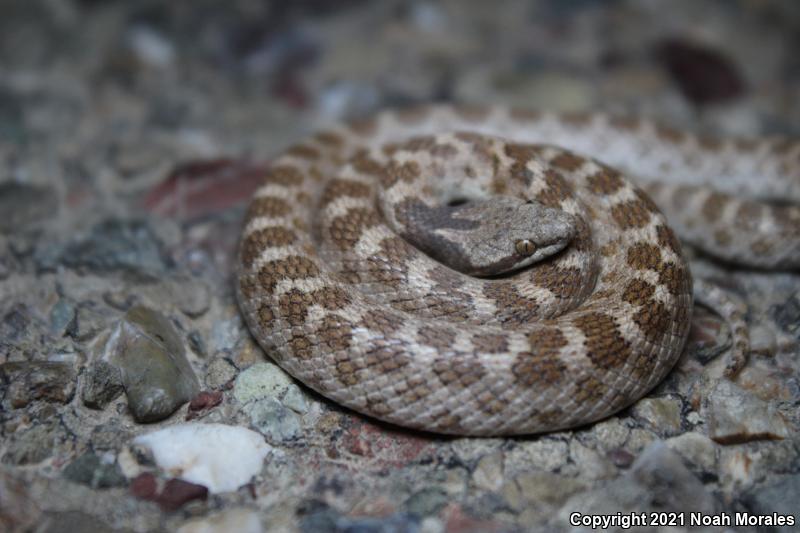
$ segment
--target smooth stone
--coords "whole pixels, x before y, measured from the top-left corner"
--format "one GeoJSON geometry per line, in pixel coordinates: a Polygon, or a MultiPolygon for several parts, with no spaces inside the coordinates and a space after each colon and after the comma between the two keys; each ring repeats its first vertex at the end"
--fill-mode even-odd
{"type": "Polygon", "coordinates": [[[669,447],[680,455],[692,466],[703,473],[711,474],[716,471],[717,455],[717,446],[708,436],[695,432],[688,432],[668,439],[666,443],[669,447]]]}
{"type": "Polygon", "coordinates": [[[798,522],[798,502],[800,502],[800,474],[793,474],[770,479],[767,484],[751,491],[744,496],[743,501],[751,514],[770,516],[774,513],[785,516],[792,516],[796,519],[794,525],[777,526],[769,530],[782,533],[797,531],[798,522]]]}
{"type": "Polygon", "coordinates": [[[144,446],[152,455],[158,467],[171,475],[192,483],[205,486],[212,493],[217,493],[233,491],[246,484],[260,472],[264,459],[271,449],[260,434],[242,427],[219,424],[180,424],[137,437],[132,441],[136,445],[144,446]]]}
{"type": "Polygon", "coordinates": [[[715,441],[721,444],[737,444],[757,440],[771,440],[787,438],[792,434],[788,424],[774,404],[763,401],[728,380],[722,380],[713,389],[708,400],[708,406],[709,436],[715,441]]]}
{"type": "Polygon", "coordinates": [[[74,394],[77,375],[73,365],[69,363],[45,361],[31,361],[29,362],[9,362],[0,364],[0,381],[6,389],[4,403],[15,409],[24,407],[36,400],[60,403],[66,403],[70,401],[74,394]]]}
{"type": "Polygon", "coordinates": [[[105,462],[99,457],[91,452],[86,452],[65,467],[62,473],[65,478],[73,482],[89,486],[94,489],[101,489],[115,487],[125,486],[127,481],[119,467],[116,463],[109,463],[105,462]]]}
{"type": "Polygon", "coordinates": [[[105,357],[119,368],[131,412],[137,422],[152,422],[162,420],[170,415],[199,392],[199,383],[186,357],[183,343],[169,320],[162,314],[143,306],[135,306],[128,311],[113,333],[105,357]]]}
{"type": "Polygon", "coordinates": [[[236,377],[237,368],[229,361],[222,357],[215,357],[208,365],[204,381],[206,386],[211,389],[220,389],[236,377]]]}
{"type": "Polygon", "coordinates": [[[234,395],[241,404],[264,398],[276,398],[285,406],[300,414],[307,412],[308,404],[305,394],[283,370],[271,363],[258,363],[241,372],[236,380],[234,388],[234,395]]]}
{"type": "Polygon", "coordinates": [[[257,431],[266,436],[269,441],[279,443],[295,440],[301,436],[302,430],[299,415],[284,406],[276,399],[267,397],[247,404],[243,409],[250,419],[250,423],[257,431]]]}

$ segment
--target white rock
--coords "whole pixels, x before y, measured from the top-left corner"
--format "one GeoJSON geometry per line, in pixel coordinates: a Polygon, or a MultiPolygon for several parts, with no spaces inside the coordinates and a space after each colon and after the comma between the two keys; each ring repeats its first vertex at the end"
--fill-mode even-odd
{"type": "Polygon", "coordinates": [[[265,457],[271,449],[260,434],[245,428],[220,424],[184,424],[174,426],[135,438],[133,443],[150,449],[158,467],[174,476],[190,482],[206,486],[211,493],[233,491],[245,484],[260,471],[265,457]]]}

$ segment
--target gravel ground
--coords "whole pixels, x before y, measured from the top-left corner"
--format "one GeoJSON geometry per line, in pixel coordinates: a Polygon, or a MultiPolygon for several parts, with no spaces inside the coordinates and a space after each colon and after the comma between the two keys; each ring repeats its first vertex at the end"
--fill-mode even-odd
{"type": "MultiPolygon", "coordinates": [[[[273,154],[322,125],[392,106],[434,101],[501,103],[571,111],[598,109],[656,117],[673,125],[716,134],[800,135],[800,3],[789,1],[408,1],[192,1],[0,0],[0,531],[198,531],[409,532],[570,531],[572,513],[590,516],[659,512],[728,516],[786,516],[800,508],[800,359],[800,278],[792,273],[746,272],[692,256],[694,275],[712,280],[746,299],[755,350],[735,384],[721,378],[730,332],[715,315],[698,308],[686,353],[666,380],[635,406],[590,427],[525,438],[450,438],[406,431],[345,411],[289,378],[252,342],[234,301],[232,267],[246,201],[273,154]]],[[[753,522],[735,531],[795,531],[797,526],[758,527],[753,522]]],[[[678,531],[684,528],[658,524],[640,530],[678,531]]],[[[702,531],[727,530],[709,523],[702,531]]]]}

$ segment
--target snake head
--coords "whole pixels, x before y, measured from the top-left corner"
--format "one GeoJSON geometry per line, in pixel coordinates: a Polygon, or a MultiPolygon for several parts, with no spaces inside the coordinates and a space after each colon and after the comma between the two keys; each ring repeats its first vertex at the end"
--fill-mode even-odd
{"type": "Polygon", "coordinates": [[[541,203],[508,196],[496,196],[484,199],[466,201],[457,205],[430,207],[420,204],[410,206],[408,218],[414,221],[404,237],[432,257],[454,269],[473,276],[493,276],[506,274],[538,262],[563,250],[571,241],[576,233],[576,225],[574,217],[562,210],[545,206],[541,203]]]}

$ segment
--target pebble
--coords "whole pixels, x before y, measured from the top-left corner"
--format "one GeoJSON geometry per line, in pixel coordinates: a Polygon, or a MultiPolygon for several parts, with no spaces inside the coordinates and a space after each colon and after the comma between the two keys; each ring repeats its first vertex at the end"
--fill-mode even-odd
{"type": "Polygon", "coordinates": [[[721,444],[736,444],[756,440],[789,438],[791,431],[787,422],[775,406],[756,397],[728,380],[721,380],[711,392],[707,407],[708,415],[709,436],[715,441],[721,444]]]}
{"type": "Polygon", "coordinates": [[[94,409],[104,409],[107,405],[118,397],[124,391],[120,370],[115,366],[103,360],[97,360],[89,365],[84,375],[81,393],[81,398],[85,406],[94,409]]]}
{"type": "Polygon", "coordinates": [[[137,437],[133,440],[133,444],[144,446],[151,453],[160,469],[186,481],[207,487],[212,494],[233,491],[247,483],[260,472],[264,459],[270,450],[262,436],[255,432],[242,427],[219,424],[202,424],[193,423],[176,425],[137,437]]]}
{"type": "Polygon", "coordinates": [[[69,402],[73,396],[76,384],[76,372],[73,365],[68,363],[45,361],[33,361],[29,362],[9,362],[0,364],[0,381],[6,389],[2,403],[14,409],[22,408],[34,401],[41,400],[50,402],[65,403],[69,402]]]}
{"type": "Polygon", "coordinates": [[[251,425],[271,442],[278,443],[284,443],[298,439],[302,433],[300,418],[296,413],[284,406],[276,398],[266,397],[245,404],[243,410],[248,415],[251,425]]]}
{"type": "Polygon", "coordinates": [[[219,389],[223,387],[236,377],[236,367],[229,361],[223,357],[219,356],[212,359],[207,366],[204,382],[207,387],[211,389],[219,389]]]}
{"type": "Polygon", "coordinates": [[[105,309],[101,309],[99,305],[94,302],[83,302],[77,306],[72,319],[66,329],[66,334],[78,342],[85,342],[90,340],[96,336],[101,330],[105,329],[110,320],[108,311],[105,309]]]}
{"type": "Polygon", "coordinates": [[[165,316],[148,308],[137,306],[129,310],[116,328],[106,349],[105,358],[119,368],[131,413],[138,422],[152,422],[164,419],[199,392],[199,383],[186,357],[183,343],[172,325],[165,316]]]}
{"type": "Polygon", "coordinates": [[[486,455],[479,460],[475,469],[472,475],[472,480],[476,487],[482,490],[493,491],[499,490],[503,484],[504,458],[504,454],[500,449],[490,454],[486,455]]]}
{"type": "Polygon", "coordinates": [[[697,432],[688,432],[671,438],[666,441],[667,446],[679,454],[697,472],[709,475],[716,471],[717,457],[717,445],[707,436],[697,432]]]}
{"type": "Polygon", "coordinates": [[[309,409],[305,394],[285,372],[276,365],[269,363],[258,363],[240,373],[236,380],[234,388],[234,395],[241,404],[265,398],[276,398],[285,406],[301,414],[305,413],[309,409]]]}
{"type": "Polygon", "coordinates": [[[657,398],[646,398],[642,399],[636,403],[633,409],[633,415],[642,419],[646,422],[648,426],[658,433],[663,436],[673,435],[680,432],[682,421],[681,417],[682,405],[680,398],[674,397],[661,397],[657,398]]]}
{"type": "Polygon", "coordinates": [[[82,484],[97,489],[102,489],[127,485],[127,481],[119,467],[115,462],[106,462],[92,452],[86,452],[67,465],[62,472],[63,476],[67,479],[73,482],[82,484]]]}

